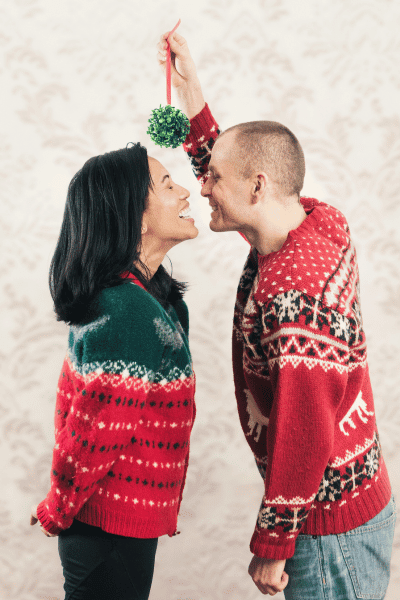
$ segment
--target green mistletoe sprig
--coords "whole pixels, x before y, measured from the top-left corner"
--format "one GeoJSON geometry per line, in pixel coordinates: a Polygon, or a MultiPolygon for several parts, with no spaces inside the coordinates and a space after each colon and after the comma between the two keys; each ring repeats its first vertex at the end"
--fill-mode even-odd
{"type": "Polygon", "coordinates": [[[182,144],[190,130],[190,122],[186,115],[179,109],[175,108],[168,104],[167,106],[157,108],[152,110],[151,116],[149,120],[149,126],[147,132],[150,136],[153,142],[159,146],[176,148],[182,144]]]}

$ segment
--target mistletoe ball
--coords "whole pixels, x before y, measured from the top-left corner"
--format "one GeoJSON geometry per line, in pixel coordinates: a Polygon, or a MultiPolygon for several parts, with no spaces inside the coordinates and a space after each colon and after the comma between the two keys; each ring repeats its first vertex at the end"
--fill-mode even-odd
{"type": "Polygon", "coordinates": [[[158,109],[153,109],[149,122],[149,127],[147,131],[154,143],[160,146],[176,148],[183,143],[190,129],[190,122],[186,115],[180,110],[168,105],[164,107],[160,106],[158,109]]]}

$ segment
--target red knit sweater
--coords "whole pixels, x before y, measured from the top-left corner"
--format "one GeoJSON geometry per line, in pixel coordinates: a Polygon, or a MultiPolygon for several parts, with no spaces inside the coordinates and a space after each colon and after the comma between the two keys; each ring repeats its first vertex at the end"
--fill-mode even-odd
{"type": "MultiPolygon", "coordinates": [[[[366,342],[361,319],[357,258],[346,219],[337,209],[311,198],[301,198],[307,217],[297,229],[290,232],[282,248],[267,255],[259,255],[252,247],[239,284],[234,316],[233,341],[233,365],[236,397],[241,425],[265,482],[265,492],[250,546],[253,553],[261,557],[283,559],[293,556],[298,533],[321,535],[342,533],[360,526],[381,511],[390,500],[391,488],[379,441],[366,354],[366,342]]],[[[204,180],[212,146],[218,134],[218,127],[207,106],[192,120],[190,134],[184,143],[197,177],[204,180]]]]}
{"type": "Polygon", "coordinates": [[[55,416],[55,441],[49,494],[37,507],[38,518],[47,531],[57,534],[71,526],[74,519],[99,527],[108,532],[131,537],[152,538],[167,534],[171,536],[175,533],[189,456],[189,439],[195,415],[194,395],[195,383],[188,343],[188,315],[185,303],[181,301],[165,310],[132,275],[131,280],[117,287],[102,290],[98,300],[99,317],[87,324],[71,326],[68,352],[59,378],[55,416]]]}

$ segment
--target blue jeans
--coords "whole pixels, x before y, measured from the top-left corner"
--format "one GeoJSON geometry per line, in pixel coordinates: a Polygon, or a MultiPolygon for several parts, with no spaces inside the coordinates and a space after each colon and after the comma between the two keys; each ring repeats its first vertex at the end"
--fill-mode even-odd
{"type": "Polygon", "coordinates": [[[284,592],[285,600],[341,600],[370,599],[379,600],[384,598],[389,583],[390,571],[390,563],[396,516],[396,506],[393,497],[387,506],[371,520],[359,527],[342,534],[324,536],[298,535],[294,556],[286,561],[285,571],[289,574],[289,582],[284,592]]]}

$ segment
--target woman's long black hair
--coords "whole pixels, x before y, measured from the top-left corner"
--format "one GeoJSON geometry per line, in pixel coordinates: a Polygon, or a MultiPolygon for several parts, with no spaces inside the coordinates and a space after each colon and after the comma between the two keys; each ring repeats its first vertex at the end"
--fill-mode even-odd
{"type": "Polygon", "coordinates": [[[69,186],[64,215],[59,238],[50,268],[49,283],[57,319],[73,325],[91,321],[96,315],[96,298],[102,289],[122,285],[125,280],[119,276],[126,271],[133,273],[146,288],[165,308],[169,303],[174,304],[183,297],[186,286],[172,278],[161,264],[153,278],[140,260],[142,215],[146,207],[149,188],[152,184],[146,149],[138,143],[123,149],[106,153],[89,159],[73,178],[69,186]]]}

